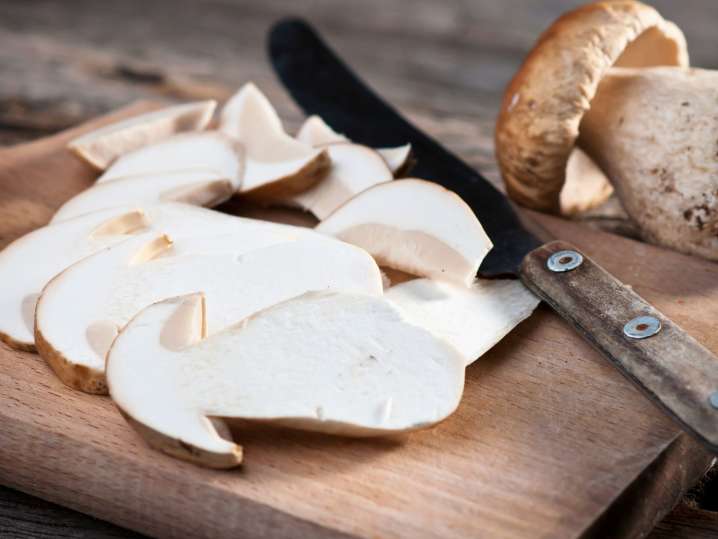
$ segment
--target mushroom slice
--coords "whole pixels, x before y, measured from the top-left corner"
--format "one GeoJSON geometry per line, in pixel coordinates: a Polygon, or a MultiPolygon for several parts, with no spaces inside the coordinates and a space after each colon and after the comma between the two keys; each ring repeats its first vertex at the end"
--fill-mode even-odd
{"type": "Polygon", "coordinates": [[[646,67],[662,65],[688,66],[688,55],[684,36],[675,25],[663,19],[656,9],[636,1],[620,0],[590,3],[565,14],[543,33],[505,91],[495,132],[496,155],[509,196],[524,206],[543,211],[560,212],[560,193],[566,178],[566,166],[579,134],[579,125],[584,115],[592,106],[592,101],[603,76],[613,65],[625,67],[646,67]]]}
{"type": "Polygon", "coordinates": [[[408,321],[425,328],[448,342],[460,352],[467,366],[495,345],[517,325],[530,316],[539,303],[539,299],[526,289],[520,281],[499,279],[493,280],[478,279],[471,287],[458,286],[452,283],[435,281],[427,279],[416,279],[393,286],[386,291],[385,297],[400,308],[408,321]]]}
{"type": "Polygon", "coordinates": [[[130,176],[96,184],[76,195],[61,206],[52,218],[53,223],[94,211],[115,206],[149,204],[163,202],[180,202],[200,206],[214,206],[230,198],[234,191],[233,183],[221,174],[212,170],[196,170],[161,173],[152,173],[136,176],[130,176]]]}
{"type": "Polygon", "coordinates": [[[235,189],[241,184],[244,165],[242,145],[219,132],[200,132],[198,133],[183,133],[175,135],[155,144],[143,147],[120,157],[98,178],[97,182],[104,182],[124,177],[210,169],[221,177],[230,180],[235,189]]]}
{"type": "Polygon", "coordinates": [[[316,115],[310,115],[304,122],[297,133],[296,139],[301,142],[310,146],[318,147],[336,143],[347,143],[351,142],[347,137],[342,134],[336,133],[330,126],[326,124],[322,118],[316,115]]]}
{"type": "Polygon", "coordinates": [[[376,150],[384,160],[394,176],[395,177],[401,177],[406,175],[413,165],[412,158],[412,148],[411,144],[405,144],[405,145],[393,148],[380,148],[376,150]]]}
{"type": "Polygon", "coordinates": [[[16,240],[0,251],[0,281],[5,285],[0,298],[0,339],[17,349],[34,351],[34,316],[36,300],[43,288],[56,274],[85,257],[140,233],[152,230],[168,233],[177,238],[202,234],[244,231],[249,235],[266,236],[270,233],[289,241],[301,237],[315,237],[311,230],[229,216],[213,211],[181,204],[167,203],[142,207],[129,206],[97,211],[37,229],[16,240]]]}
{"type": "MultiPolygon", "coordinates": [[[[316,147],[323,147],[330,144],[351,142],[348,138],[341,134],[337,133],[324,122],[322,118],[316,115],[312,115],[305,120],[297,134],[297,140],[306,144],[316,147]]],[[[376,150],[384,160],[394,176],[398,177],[403,175],[407,172],[411,165],[411,143],[393,148],[380,148],[376,150]]]]}
{"type": "Polygon", "coordinates": [[[99,393],[106,391],[104,376],[105,355],[118,331],[141,309],[161,299],[194,292],[203,292],[209,300],[208,329],[211,334],[265,307],[311,290],[335,289],[382,295],[382,284],[378,267],[366,252],[350,245],[320,237],[286,241],[280,236],[262,234],[256,229],[245,232],[205,238],[198,237],[177,239],[174,243],[168,238],[154,233],[131,239],[81,260],[58,275],[45,287],[37,303],[35,333],[38,351],[66,384],[85,391],[99,393]],[[210,243],[202,254],[197,254],[203,243],[210,243]]]}
{"type": "Polygon", "coordinates": [[[375,436],[430,427],[449,416],[457,407],[463,391],[464,361],[452,346],[404,319],[400,311],[382,298],[341,292],[309,293],[268,308],[214,336],[204,337],[205,308],[212,309],[211,300],[198,294],[166,300],[141,311],[118,336],[109,354],[107,372],[111,395],[121,412],[152,447],[176,457],[210,467],[227,468],[242,462],[242,447],[219,437],[208,418],[239,418],[340,435],[375,436]]]}
{"type": "Polygon", "coordinates": [[[313,148],[296,140],[285,133],[278,115],[268,100],[254,84],[249,83],[243,86],[226,104],[221,112],[220,130],[243,144],[246,150],[246,163],[244,179],[239,192],[246,197],[258,200],[275,200],[301,192],[312,186],[324,176],[330,164],[329,159],[325,151],[313,148]]]}
{"type": "Polygon", "coordinates": [[[34,351],[33,320],[36,300],[45,284],[57,273],[83,257],[119,241],[140,230],[147,229],[149,221],[144,213],[127,208],[120,208],[96,212],[74,219],[37,229],[19,238],[0,251],[0,280],[6,285],[0,297],[0,339],[16,349],[34,351]]]}
{"type": "Polygon", "coordinates": [[[361,193],[342,206],[314,229],[366,249],[381,265],[419,276],[453,281],[469,286],[473,280],[484,257],[492,247],[492,243],[468,205],[454,193],[434,183],[418,179],[403,179],[376,185],[361,193]]]}
{"type": "Polygon", "coordinates": [[[336,209],[359,193],[376,184],[393,180],[393,175],[384,161],[377,152],[368,147],[355,144],[343,143],[325,146],[332,164],[328,175],[320,182],[306,191],[290,198],[290,203],[312,213],[319,219],[325,219],[336,209]]]}
{"type": "Polygon", "coordinates": [[[150,144],[155,143],[181,132],[202,130],[207,126],[216,107],[216,100],[203,101],[172,106],[133,117],[101,128],[85,134],[73,140],[68,144],[68,148],[84,160],[99,170],[105,170],[116,158],[150,144]]]}

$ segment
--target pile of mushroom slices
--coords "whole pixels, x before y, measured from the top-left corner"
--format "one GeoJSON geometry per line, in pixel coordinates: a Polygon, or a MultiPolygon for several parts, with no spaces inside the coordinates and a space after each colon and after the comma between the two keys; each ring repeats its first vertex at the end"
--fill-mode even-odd
{"type": "Polygon", "coordinates": [[[254,85],[244,86],[222,109],[218,130],[208,129],[216,103],[204,102],[169,107],[99,129],[71,142],[70,149],[101,171],[97,183],[64,204],[49,224],[17,240],[0,253],[0,281],[12,284],[0,298],[0,337],[14,348],[39,352],[64,384],[86,392],[110,395],[126,419],[151,446],[177,457],[212,467],[233,467],[242,461],[242,451],[220,427],[223,420],[244,419],[349,436],[373,436],[420,429],[439,423],[454,411],[462,397],[465,367],[489,349],[536,308],[537,301],[518,281],[474,279],[482,259],[493,246],[475,215],[458,196],[433,183],[417,179],[394,179],[410,162],[410,146],[377,150],[353,143],[333,131],[316,116],[308,119],[295,138],[286,134],[274,109],[254,85]],[[321,220],[314,229],[228,215],[198,206],[216,204],[231,196],[307,210],[321,220]],[[380,267],[395,270],[393,287],[380,267]]]}

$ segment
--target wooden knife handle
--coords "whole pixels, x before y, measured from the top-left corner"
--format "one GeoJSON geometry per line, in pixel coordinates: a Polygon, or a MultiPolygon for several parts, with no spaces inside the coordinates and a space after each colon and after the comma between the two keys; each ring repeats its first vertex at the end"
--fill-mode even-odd
{"type": "Polygon", "coordinates": [[[711,451],[718,453],[718,358],[638,295],[574,247],[566,242],[555,241],[544,245],[529,253],[523,261],[520,272],[523,283],[569,322],[615,366],[650,398],[681,424],[684,429],[709,447],[711,451]]]}

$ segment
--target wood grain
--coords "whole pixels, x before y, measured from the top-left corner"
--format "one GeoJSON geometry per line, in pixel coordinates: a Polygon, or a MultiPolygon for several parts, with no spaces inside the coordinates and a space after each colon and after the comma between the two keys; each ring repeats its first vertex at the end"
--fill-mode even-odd
{"type": "Polygon", "coordinates": [[[668,519],[658,524],[652,532],[647,537],[647,539],[713,539],[718,537],[718,513],[702,510],[685,504],[680,506],[672,513],[668,519]]]}
{"type": "MultiPolygon", "coordinates": [[[[185,464],[152,451],[132,432],[108,399],[81,394],[62,385],[37,356],[0,347],[0,482],[144,533],[166,537],[304,536],[459,537],[577,537],[588,530],[601,516],[622,502],[622,493],[633,486],[644,492],[640,513],[633,504],[621,508],[622,527],[634,519],[657,521],[710,463],[711,457],[688,439],[555,315],[543,308],[468,370],[465,397],[457,413],[437,428],[399,439],[379,441],[351,440],[245,425],[234,432],[245,448],[246,464],[237,472],[216,472],[185,464]],[[680,455],[682,465],[665,477],[660,491],[641,488],[642,479],[656,461],[677,458],[676,444],[686,445],[680,455]]],[[[576,224],[532,214],[548,232],[575,243],[715,352],[718,347],[713,321],[718,318],[718,265],[590,230],[576,224]]],[[[64,135],[0,152],[0,198],[4,205],[0,231],[3,243],[45,220],[64,199],[91,182],[92,176],[62,146],[69,136],[64,135]]]]}
{"type": "Polygon", "coordinates": [[[616,279],[583,253],[582,263],[569,271],[551,271],[546,264],[554,257],[577,251],[574,246],[561,240],[548,243],[531,252],[522,262],[521,277],[526,286],[564,318],[648,397],[714,453],[718,453],[718,411],[709,402],[714,392],[718,394],[718,358],[628,287],[616,279]],[[651,317],[660,323],[657,334],[644,339],[628,338],[624,333],[624,325],[639,316],[651,317]]]}
{"type": "Polygon", "coordinates": [[[141,539],[143,536],[88,516],[67,509],[57,505],[5,487],[0,487],[0,536],[4,539],[35,539],[39,537],[48,537],[56,539],[141,539]]]}
{"type": "MultiPolygon", "coordinates": [[[[648,466],[641,474],[597,520],[582,534],[584,539],[604,539],[610,537],[644,537],[675,504],[675,500],[665,495],[667,491],[689,490],[696,482],[694,478],[700,474],[701,462],[691,456],[694,450],[692,439],[681,437],[648,466]],[[630,508],[630,518],[626,518],[626,508],[630,508]]],[[[688,494],[678,506],[687,503],[688,494]]],[[[670,520],[673,513],[669,513],[663,520],[670,520]]]]}

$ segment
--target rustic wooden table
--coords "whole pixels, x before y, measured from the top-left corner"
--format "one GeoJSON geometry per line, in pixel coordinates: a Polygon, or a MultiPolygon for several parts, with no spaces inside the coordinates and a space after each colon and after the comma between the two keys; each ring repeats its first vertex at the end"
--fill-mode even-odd
{"type": "MultiPolygon", "coordinates": [[[[139,98],[188,99],[207,97],[223,98],[245,81],[254,80],[273,98],[282,92],[265,58],[264,37],[271,22],[284,15],[300,15],[312,21],[370,82],[378,91],[421,126],[498,184],[499,179],[493,157],[492,130],[502,89],[539,33],[562,12],[583,2],[579,0],[451,0],[366,0],[356,3],[326,0],[297,3],[290,0],[266,1],[133,0],[97,2],[81,0],[69,4],[59,1],[10,2],[0,1],[0,144],[10,144],[49,134],[139,98]]],[[[132,533],[0,486],[0,537],[16,538],[44,536],[63,537],[137,537],[132,533]]],[[[715,0],[656,0],[652,3],[686,32],[693,65],[716,68],[718,4],[715,0]]],[[[718,514],[683,503],[656,528],[651,537],[715,537],[718,533],[718,514]]],[[[291,127],[302,118],[296,108],[284,108],[280,111],[291,127]]],[[[599,225],[625,227],[624,220],[601,217],[599,225]]]]}

